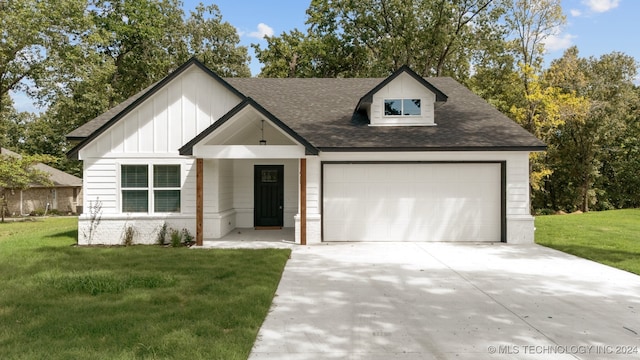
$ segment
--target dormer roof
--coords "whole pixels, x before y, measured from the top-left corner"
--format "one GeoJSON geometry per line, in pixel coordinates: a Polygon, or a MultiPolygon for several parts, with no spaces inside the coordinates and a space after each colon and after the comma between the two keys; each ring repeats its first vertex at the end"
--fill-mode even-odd
{"type": "Polygon", "coordinates": [[[440,90],[424,78],[419,75],[405,64],[403,66],[390,75],[361,97],[356,107],[357,112],[363,104],[372,104],[374,94],[379,91],[402,74],[405,73],[412,77],[426,88],[435,94],[436,98],[436,102],[446,102],[448,97],[440,90]]]}

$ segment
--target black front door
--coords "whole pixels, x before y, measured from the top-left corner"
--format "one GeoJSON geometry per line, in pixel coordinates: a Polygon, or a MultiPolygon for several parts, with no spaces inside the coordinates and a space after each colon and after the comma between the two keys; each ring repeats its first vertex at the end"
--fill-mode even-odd
{"type": "Polygon", "coordinates": [[[255,165],[254,172],[254,227],[266,226],[283,227],[283,195],[284,191],[283,172],[283,165],[255,165]]]}

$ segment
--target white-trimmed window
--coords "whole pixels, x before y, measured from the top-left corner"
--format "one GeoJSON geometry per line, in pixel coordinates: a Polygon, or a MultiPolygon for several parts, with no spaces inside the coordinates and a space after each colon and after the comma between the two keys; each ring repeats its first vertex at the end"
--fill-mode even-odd
{"type": "Polygon", "coordinates": [[[170,212],[175,213],[180,212],[181,193],[180,188],[180,165],[153,165],[153,172],[154,204],[154,212],[170,212]]]}
{"type": "Polygon", "coordinates": [[[181,195],[180,184],[180,165],[143,165],[121,165],[121,186],[122,200],[121,204],[123,213],[150,213],[149,209],[152,208],[154,213],[175,213],[180,212],[181,195]]]}
{"type": "Polygon", "coordinates": [[[421,99],[384,99],[384,116],[421,116],[421,99]]]}

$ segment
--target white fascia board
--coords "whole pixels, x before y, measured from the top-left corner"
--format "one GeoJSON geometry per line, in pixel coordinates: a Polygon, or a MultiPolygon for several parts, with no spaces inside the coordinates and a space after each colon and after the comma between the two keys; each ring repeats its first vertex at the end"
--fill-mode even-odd
{"type": "Polygon", "coordinates": [[[301,145],[196,145],[193,149],[193,156],[197,158],[214,159],[263,159],[267,158],[288,159],[297,159],[305,157],[305,148],[301,145]]]}

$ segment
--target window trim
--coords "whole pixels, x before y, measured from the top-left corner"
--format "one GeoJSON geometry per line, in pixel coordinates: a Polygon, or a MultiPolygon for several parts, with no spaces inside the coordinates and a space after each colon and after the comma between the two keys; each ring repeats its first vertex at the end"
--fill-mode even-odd
{"type": "Polygon", "coordinates": [[[182,214],[184,209],[183,200],[184,170],[183,162],[161,162],[139,161],[133,161],[129,162],[116,162],[117,195],[116,193],[116,208],[119,214],[149,215],[161,215],[182,214]],[[147,187],[131,188],[126,188],[122,186],[122,166],[147,166],[147,187]],[[143,190],[147,191],[147,212],[127,212],[123,211],[123,190],[143,190]],[[179,211],[169,212],[155,212],[155,190],[166,190],[179,191],[180,200],[179,201],[179,211]],[[179,187],[154,187],[154,165],[167,166],[178,166],[179,187]]]}
{"type": "Polygon", "coordinates": [[[419,118],[423,116],[423,111],[422,107],[423,99],[421,98],[383,98],[382,115],[387,118],[401,117],[404,118],[419,118]],[[412,115],[404,115],[404,102],[408,100],[410,101],[417,100],[421,103],[419,108],[420,112],[421,113],[412,115]],[[386,105],[388,101],[400,101],[401,105],[400,114],[396,115],[386,115],[386,105]]]}

